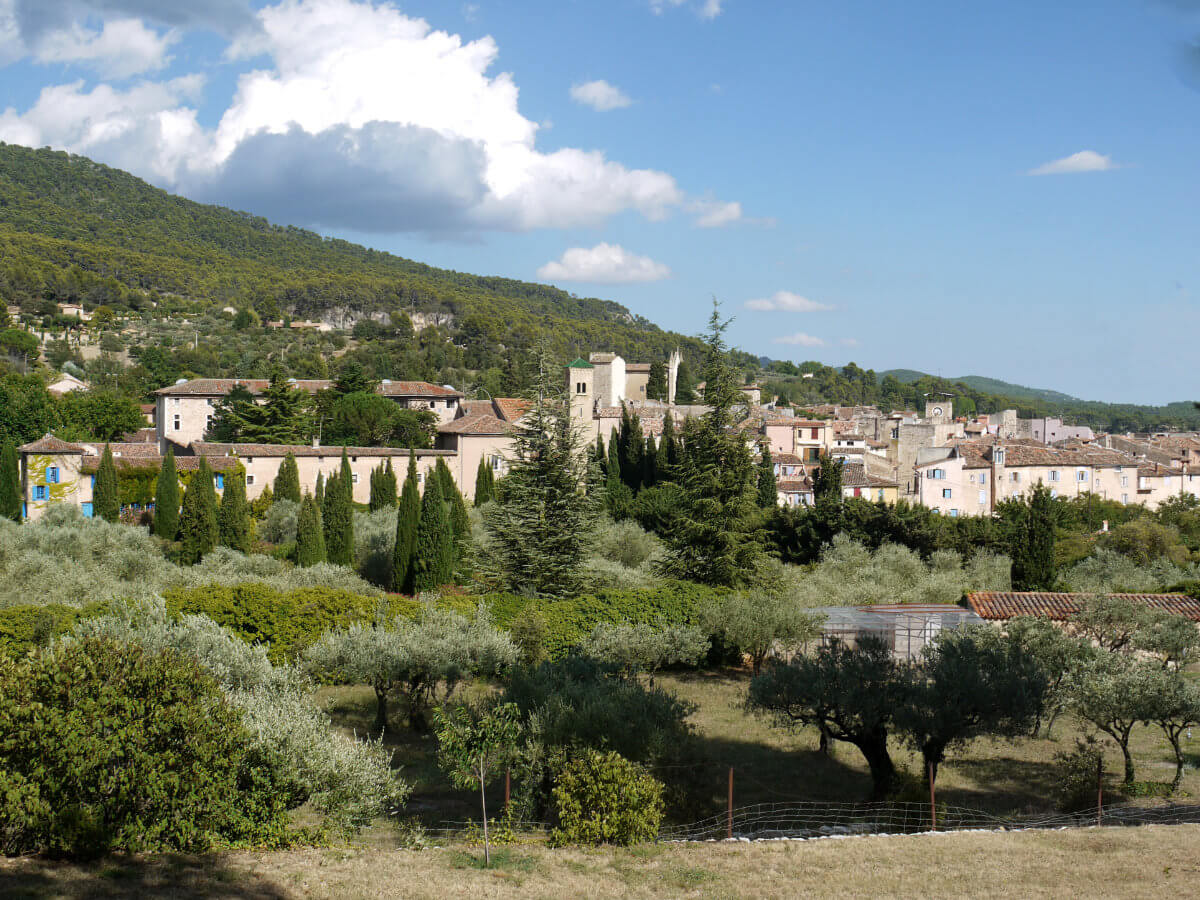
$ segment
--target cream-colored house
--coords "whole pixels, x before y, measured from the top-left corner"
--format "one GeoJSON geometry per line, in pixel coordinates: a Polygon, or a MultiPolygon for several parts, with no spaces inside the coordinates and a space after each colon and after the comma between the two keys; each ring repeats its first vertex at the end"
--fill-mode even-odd
{"type": "Polygon", "coordinates": [[[1142,503],[1151,509],[1155,509],[1163,502],[1172,498],[1189,496],[1200,497],[1200,475],[1192,471],[1190,467],[1170,467],[1155,463],[1142,463],[1138,468],[1138,474],[1136,502],[1142,503]]]}
{"type": "Polygon", "coordinates": [[[52,394],[59,396],[75,391],[86,391],[91,387],[88,383],[68,373],[61,373],[54,381],[47,385],[47,391],[52,394]]]}
{"type": "Polygon", "coordinates": [[[1075,497],[1089,494],[1126,503],[1137,503],[1137,461],[1114,451],[1091,447],[1048,447],[1030,441],[986,442],[961,441],[954,446],[927,450],[915,465],[916,502],[951,516],[991,515],[1000,501],[1023,496],[1038,484],[1046,485],[1054,497],[1075,497]]]}
{"type": "MultiPolygon", "coordinates": [[[[202,441],[213,420],[218,402],[238,386],[245,387],[253,396],[260,397],[270,383],[265,379],[195,379],[181,381],[157,391],[155,419],[160,447],[164,453],[167,441],[179,447],[186,447],[194,442],[202,441]]],[[[377,393],[392,400],[404,408],[433,411],[441,424],[452,421],[457,415],[462,393],[452,388],[423,382],[393,381],[384,379],[376,388],[377,393]]],[[[293,388],[315,394],[332,386],[331,380],[308,380],[288,379],[293,388]]]]}

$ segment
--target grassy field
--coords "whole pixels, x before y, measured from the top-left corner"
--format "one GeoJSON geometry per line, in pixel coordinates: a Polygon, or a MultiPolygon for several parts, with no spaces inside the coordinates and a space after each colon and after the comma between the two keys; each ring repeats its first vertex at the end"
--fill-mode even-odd
{"type": "MultiPolygon", "coordinates": [[[[729,766],[735,769],[735,805],[795,801],[852,801],[866,798],[870,787],[866,766],[853,746],[836,743],[831,754],[819,754],[816,729],[787,730],[762,717],[747,714],[742,707],[749,676],[737,671],[659,675],[658,682],[699,707],[692,718],[697,737],[694,759],[686,769],[657,772],[664,780],[682,782],[691,800],[680,816],[688,821],[725,809],[729,766]]],[[[939,801],[1007,815],[1052,810],[1053,790],[1058,776],[1053,754],[1072,747],[1080,725],[1064,718],[1055,725],[1054,739],[980,740],[954,752],[938,773],[939,801]]],[[[428,824],[478,817],[478,800],[472,793],[453,790],[436,765],[436,741],[401,728],[388,738],[407,780],[415,786],[408,812],[428,824]]],[[[1158,728],[1137,727],[1133,740],[1140,795],[1163,794],[1174,773],[1173,754],[1158,728]]],[[[362,733],[372,724],[374,696],[368,688],[330,688],[322,691],[333,717],[344,728],[362,733]]],[[[1200,733],[1194,742],[1184,742],[1192,760],[1177,799],[1185,801],[1200,796],[1200,733]]],[[[916,776],[920,770],[920,758],[896,739],[891,743],[896,762],[916,776]]],[[[1122,759],[1115,745],[1105,737],[1106,768],[1118,781],[1122,759]]],[[[496,783],[489,792],[489,808],[499,809],[503,787],[496,783]]]]}
{"type": "Polygon", "coordinates": [[[656,845],[628,850],[551,850],[542,846],[509,848],[491,871],[482,869],[477,851],[451,848],[413,852],[361,848],[192,857],[173,855],[144,859],[108,860],[85,866],[30,860],[0,860],[0,896],[7,898],[98,898],[169,896],[183,900],[206,898],[455,898],[628,898],[695,897],[710,898],[826,896],[855,897],[1086,897],[1095,898],[1190,896],[1200,875],[1200,826],[1085,829],[1060,832],[982,833],[857,838],[792,843],[656,845]]]}

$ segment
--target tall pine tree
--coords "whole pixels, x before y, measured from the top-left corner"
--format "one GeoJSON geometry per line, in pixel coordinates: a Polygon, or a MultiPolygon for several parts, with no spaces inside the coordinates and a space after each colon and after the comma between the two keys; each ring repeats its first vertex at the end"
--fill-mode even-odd
{"type": "Polygon", "coordinates": [[[418,593],[436,588],[452,581],[454,564],[453,533],[442,491],[442,479],[432,472],[426,479],[421,506],[421,513],[414,542],[413,561],[413,592],[418,593]]]}
{"type": "Polygon", "coordinates": [[[773,459],[769,445],[764,442],[761,446],[757,480],[758,504],[762,509],[773,509],[778,506],[778,490],[773,459]]]}
{"type": "Polygon", "coordinates": [[[181,551],[180,560],[183,565],[195,565],[217,546],[219,535],[218,509],[212,473],[205,458],[200,456],[199,466],[190,478],[183,497],[180,516],[181,551]]]}
{"type": "Polygon", "coordinates": [[[19,523],[22,518],[22,498],[19,459],[15,444],[11,441],[6,441],[0,451],[0,516],[19,523]]]}
{"type": "Polygon", "coordinates": [[[743,400],[736,372],[730,363],[724,335],[729,323],[721,320],[719,306],[715,300],[706,337],[705,400],[708,410],[699,420],[692,420],[684,435],[687,451],[679,465],[679,478],[684,491],[676,527],[666,534],[667,552],[662,568],[669,575],[712,585],[735,586],[753,577],[763,553],[757,507],[757,481],[754,463],[744,436],[734,429],[733,408],[743,400]]]}
{"type": "Polygon", "coordinates": [[[118,481],[110,446],[106,443],[95,475],[95,484],[93,490],[93,509],[94,515],[110,522],[118,522],[120,510],[118,481]]]}
{"type": "Polygon", "coordinates": [[[411,594],[413,590],[413,555],[415,538],[421,512],[421,499],[415,458],[415,454],[410,453],[408,468],[400,497],[397,516],[396,536],[393,550],[392,581],[393,591],[411,594]]]}
{"type": "Polygon", "coordinates": [[[224,490],[221,498],[218,517],[220,544],[242,553],[249,553],[251,545],[250,536],[250,511],[246,496],[244,474],[240,471],[226,474],[224,490]]]}
{"type": "Polygon", "coordinates": [[[290,451],[281,464],[275,479],[273,487],[275,499],[288,500],[297,503],[301,503],[301,492],[297,460],[290,451]]]}
{"type": "Polygon", "coordinates": [[[549,352],[543,347],[538,355],[538,372],[527,413],[515,426],[510,469],[504,480],[500,501],[490,508],[486,521],[493,555],[491,562],[501,583],[509,590],[526,595],[563,597],[583,587],[582,569],[599,511],[595,498],[586,492],[590,469],[589,452],[571,418],[569,400],[549,352]]]}
{"type": "Polygon", "coordinates": [[[163,459],[156,487],[153,530],[156,535],[166,541],[174,541],[179,531],[180,500],[179,483],[173,448],[169,446],[163,459]]]}
{"type": "Polygon", "coordinates": [[[306,493],[301,503],[297,521],[297,541],[296,556],[297,564],[303,567],[313,566],[326,561],[326,552],[320,508],[313,496],[306,493]]]}

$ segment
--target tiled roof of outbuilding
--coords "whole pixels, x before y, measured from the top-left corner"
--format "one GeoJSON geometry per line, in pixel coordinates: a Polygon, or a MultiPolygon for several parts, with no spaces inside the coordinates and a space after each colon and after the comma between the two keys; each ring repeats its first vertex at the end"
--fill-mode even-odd
{"type": "MultiPolygon", "coordinates": [[[[1080,611],[1091,595],[1079,593],[978,591],[967,593],[968,606],[985,620],[1005,620],[1021,616],[1035,616],[1063,622],[1080,611]]],[[[1156,609],[1200,621],[1200,600],[1181,594],[1115,594],[1111,596],[1135,601],[1156,609]]]]}
{"type": "Polygon", "coordinates": [[[19,451],[25,453],[68,454],[83,454],[86,450],[82,445],[65,442],[48,433],[41,438],[19,447],[19,451]]]}

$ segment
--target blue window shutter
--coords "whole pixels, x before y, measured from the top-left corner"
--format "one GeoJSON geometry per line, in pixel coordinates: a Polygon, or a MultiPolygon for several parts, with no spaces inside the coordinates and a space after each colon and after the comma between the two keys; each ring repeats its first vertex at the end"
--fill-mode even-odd
{"type": "Polygon", "coordinates": [[[96,477],[97,476],[94,475],[90,476],[90,487],[94,489],[96,484],[96,477]]]}
{"type": "Polygon", "coordinates": [[[218,490],[223,490],[224,486],[224,478],[223,474],[216,474],[216,486],[218,490]]]}
{"type": "Polygon", "coordinates": [[[82,515],[87,518],[93,517],[93,504],[90,502],[86,502],[81,504],[82,515]]]}
{"type": "Polygon", "coordinates": [[[53,484],[59,483],[59,468],[55,466],[47,468],[47,482],[53,484]]]}

